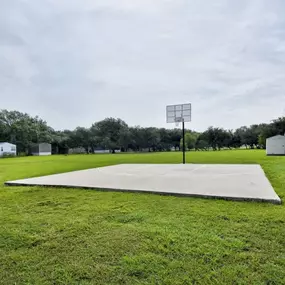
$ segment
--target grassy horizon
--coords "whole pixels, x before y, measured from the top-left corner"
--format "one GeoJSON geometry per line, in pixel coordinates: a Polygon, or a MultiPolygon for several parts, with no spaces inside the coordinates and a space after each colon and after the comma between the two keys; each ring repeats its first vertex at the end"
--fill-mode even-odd
{"type": "MultiPolygon", "coordinates": [[[[7,187],[3,186],[4,181],[123,163],[181,163],[182,156],[180,152],[165,153],[82,155],[10,158],[0,160],[0,284],[186,284],[285,284],[284,270],[285,266],[285,205],[273,205],[268,203],[244,202],[165,196],[141,193],[108,192],[92,190],[37,187],[7,187]]],[[[230,150],[232,151],[187,152],[187,163],[256,163],[261,165],[280,198],[285,199],[285,157],[266,157],[264,150],[230,150]]]]}

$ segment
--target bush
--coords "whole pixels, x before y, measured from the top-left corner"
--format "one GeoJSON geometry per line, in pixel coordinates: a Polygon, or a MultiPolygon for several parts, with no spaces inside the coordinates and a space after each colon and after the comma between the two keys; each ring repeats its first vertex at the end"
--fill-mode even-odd
{"type": "Polygon", "coordinates": [[[23,157],[27,156],[27,153],[25,152],[20,152],[16,155],[19,157],[23,157]]]}
{"type": "Polygon", "coordinates": [[[16,157],[16,155],[15,154],[7,153],[3,153],[3,156],[1,157],[5,158],[16,157]]]}

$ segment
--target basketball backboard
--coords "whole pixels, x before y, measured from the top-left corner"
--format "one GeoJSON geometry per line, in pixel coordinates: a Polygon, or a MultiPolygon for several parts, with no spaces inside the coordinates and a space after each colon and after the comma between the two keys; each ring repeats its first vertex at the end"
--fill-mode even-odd
{"type": "Polygon", "coordinates": [[[167,123],[173,123],[186,122],[190,122],[191,120],[191,103],[188,103],[186,104],[170,105],[166,107],[166,113],[167,123]]]}

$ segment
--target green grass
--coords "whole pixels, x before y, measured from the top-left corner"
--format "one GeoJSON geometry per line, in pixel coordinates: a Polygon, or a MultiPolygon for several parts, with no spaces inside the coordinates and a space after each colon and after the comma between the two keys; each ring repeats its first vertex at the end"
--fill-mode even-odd
{"type": "MultiPolygon", "coordinates": [[[[3,187],[3,181],[121,163],[181,163],[181,153],[159,153],[154,154],[81,155],[75,156],[29,157],[0,160],[0,284],[164,284],[168,285],[183,284],[285,284],[285,206],[266,203],[242,202],[153,195],[147,194],[111,192],[77,189],[29,187],[3,187]]],[[[237,151],[203,152],[187,152],[187,161],[195,163],[260,163],[281,199],[285,199],[285,157],[266,157],[263,150],[239,150],[237,151]]]]}

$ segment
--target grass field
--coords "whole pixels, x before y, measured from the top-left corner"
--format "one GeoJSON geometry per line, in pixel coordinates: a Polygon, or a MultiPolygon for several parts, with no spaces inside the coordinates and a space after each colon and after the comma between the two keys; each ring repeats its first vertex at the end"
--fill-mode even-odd
{"type": "MultiPolygon", "coordinates": [[[[285,206],[265,203],[226,201],[132,193],[106,192],[92,190],[31,187],[3,187],[4,181],[121,163],[181,163],[181,153],[157,153],[151,154],[80,155],[75,156],[27,157],[0,160],[0,284],[164,284],[168,285],[183,284],[285,284],[285,206]]],[[[187,162],[198,163],[260,163],[281,199],[285,199],[285,157],[266,157],[263,150],[235,150],[215,152],[196,152],[187,153],[187,162]]]]}

